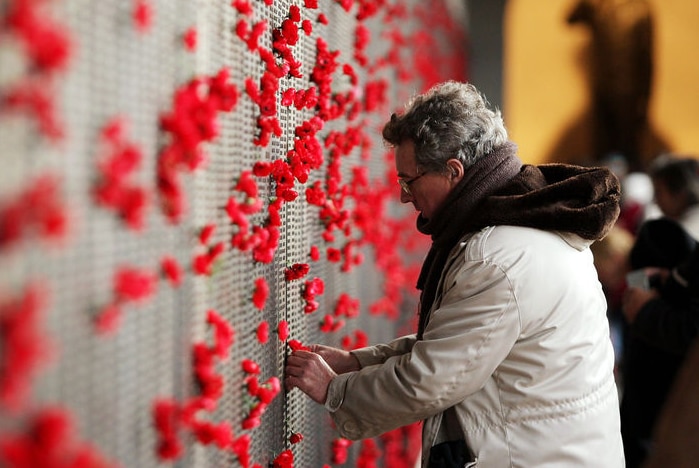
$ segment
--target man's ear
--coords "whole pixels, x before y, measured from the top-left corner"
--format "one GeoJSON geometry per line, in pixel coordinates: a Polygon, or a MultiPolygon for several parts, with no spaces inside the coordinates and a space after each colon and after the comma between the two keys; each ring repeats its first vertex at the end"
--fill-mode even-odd
{"type": "Polygon", "coordinates": [[[447,160],[447,166],[451,179],[459,179],[463,176],[464,172],[464,168],[462,162],[455,158],[447,160]]]}

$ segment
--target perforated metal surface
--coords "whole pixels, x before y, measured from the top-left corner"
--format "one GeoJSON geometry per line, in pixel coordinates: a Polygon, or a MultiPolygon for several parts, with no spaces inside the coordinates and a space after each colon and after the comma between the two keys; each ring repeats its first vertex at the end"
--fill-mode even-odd
{"type": "MultiPolygon", "coordinates": [[[[0,443],[11,433],[21,433],[33,416],[49,405],[61,406],[75,419],[75,437],[92,444],[105,458],[127,467],[158,466],[152,404],[161,397],[183,403],[200,391],[193,375],[192,344],[212,341],[212,329],[206,322],[207,311],[216,310],[236,331],[227,361],[216,366],[226,385],[215,409],[202,415],[206,421],[231,423],[234,435],[251,434],[250,460],[265,467],[283,450],[292,448],[295,466],[315,468],[331,463],[331,442],[337,436],[324,409],[297,391],[277,396],[262,415],[260,427],[245,431],[240,425],[250,411],[240,361],[253,358],[260,366],[260,382],[275,375],[281,379],[288,346],[275,337],[278,322],[288,320],[290,337],[306,343],[321,342],[339,346],[342,335],[364,329],[372,342],[390,339],[412,319],[412,306],[398,321],[369,315],[367,307],[383,295],[383,272],[376,267],[371,245],[358,246],[366,261],[347,272],[324,256],[327,246],[341,248],[347,236],[337,230],[335,242],[325,242],[319,208],[308,203],[303,192],[316,181],[326,182],[330,153],[326,147],[324,166],[312,172],[307,182],[294,184],[299,197],[281,207],[280,241],[272,263],[255,262],[250,254],[230,247],[236,229],[224,209],[241,173],[260,161],[284,160],[293,143],[295,128],[316,114],[316,110],[281,106],[282,92],[288,88],[309,89],[316,56],[316,40],[323,37],[332,51],[340,51],[333,92],[347,92],[351,87],[341,64],[352,63],[362,87],[368,78],[387,80],[386,105],[349,122],[346,116],[327,122],[319,135],[320,142],[331,131],[360,125],[373,144],[366,159],[358,146],[340,160],[341,184],[350,184],[354,167],[366,167],[370,180],[383,181],[388,166],[378,127],[405,98],[421,87],[418,73],[413,81],[398,81],[396,67],[388,66],[372,71],[358,65],[353,58],[358,3],[348,12],[336,1],[320,0],[318,9],[305,8],[302,1],[251,2],[252,16],[241,15],[228,1],[182,0],[57,0],[53,2],[0,2],[2,21],[17,4],[35,3],[40,20],[62,25],[71,37],[71,56],[67,67],[52,73],[53,96],[66,135],[55,143],[40,132],[33,117],[3,109],[0,113],[0,210],[44,173],[59,179],[59,197],[67,218],[68,232],[58,244],[30,230],[12,245],[4,244],[0,223],[0,304],[20,295],[28,283],[39,282],[49,293],[37,340],[52,340],[56,353],[33,373],[27,401],[12,412],[0,405],[0,443]],[[160,115],[171,110],[176,89],[195,77],[212,76],[225,67],[240,93],[234,110],[217,114],[218,137],[201,145],[209,162],[195,172],[180,173],[187,206],[180,222],[172,224],[159,208],[156,185],[159,154],[170,138],[160,124],[160,115]],[[299,6],[302,19],[310,19],[314,29],[309,37],[302,32],[292,54],[301,64],[302,78],[280,78],[276,112],[284,134],[263,147],[254,144],[260,110],[244,91],[248,77],[258,84],[266,65],[235,33],[238,20],[269,22],[259,45],[271,49],[271,32],[288,17],[291,4],[299,6]],[[116,115],[127,121],[125,136],[143,151],[143,164],[129,175],[129,180],[146,188],[149,196],[143,230],[130,230],[114,211],[96,205],[93,195],[101,152],[100,130],[116,115]],[[146,300],[124,303],[122,320],[115,332],[107,336],[95,332],[94,321],[102,307],[114,300],[114,273],[126,265],[159,274],[161,258],[171,254],[185,269],[183,284],[175,289],[160,275],[154,292],[146,300]],[[324,313],[331,313],[341,292],[361,300],[361,315],[339,332],[323,334],[318,327],[324,313]],[[220,241],[226,246],[211,275],[195,275],[192,269],[193,258],[220,241]],[[303,282],[316,276],[326,282],[318,313],[304,314],[303,282]],[[251,301],[255,278],[265,278],[271,291],[264,310],[258,310],[251,301]],[[141,33],[134,23],[134,7],[142,2],[152,7],[152,26],[141,33]],[[295,263],[310,263],[310,272],[305,279],[285,281],[284,269],[295,263]],[[192,26],[197,29],[197,50],[187,51],[181,42],[184,32],[192,26]],[[263,345],[254,337],[261,320],[270,324],[270,341],[263,345]],[[217,227],[207,247],[198,242],[199,231],[208,224],[217,227]],[[297,431],[304,435],[303,443],[290,445],[287,437],[297,431]],[[312,246],[320,247],[321,259],[313,263],[308,257],[312,246]],[[320,12],[328,18],[328,26],[317,22],[320,12]]],[[[15,84],[33,74],[16,33],[0,29],[0,98],[15,84]]],[[[199,443],[190,431],[180,430],[184,450],[173,466],[238,466],[237,457],[229,450],[199,443]]],[[[395,23],[386,18],[390,5],[378,3],[380,14],[361,22],[370,29],[373,39],[366,52],[374,62],[388,53],[387,29],[400,27],[406,36],[423,27],[421,19],[409,16],[395,23]]],[[[267,219],[266,207],[275,196],[275,184],[270,178],[255,178],[265,209],[249,217],[252,224],[262,226],[267,219]]],[[[351,211],[355,202],[348,196],[345,208],[351,211]]],[[[7,345],[0,334],[0,358],[7,345]]],[[[408,10],[417,2],[398,2],[408,10]]],[[[362,237],[355,225],[349,236],[362,237]]],[[[403,213],[393,206],[391,216],[403,213]]],[[[356,446],[348,464],[356,460],[356,446]]]]}

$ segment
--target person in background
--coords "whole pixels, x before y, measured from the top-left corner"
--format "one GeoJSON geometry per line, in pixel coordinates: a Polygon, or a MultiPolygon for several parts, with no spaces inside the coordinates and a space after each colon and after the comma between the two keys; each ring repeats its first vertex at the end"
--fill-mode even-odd
{"type": "Polygon", "coordinates": [[[663,215],[680,223],[687,232],[699,241],[699,160],[693,158],[670,155],[662,155],[654,160],[649,168],[648,172],[653,184],[655,200],[663,215]]]}
{"type": "Polygon", "coordinates": [[[471,466],[492,467],[624,467],[624,461],[614,369],[614,355],[606,313],[606,301],[594,265],[589,245],[607,234],[619,216],[619,181],[608,169],[561,164],[523,165],[514,143],[510,142],[501,116],[470,83],[445,82],[414,98],[402,113],[393,115],[382,131],[385,140],[394,147],[401,202],[412,204],[417,211],[417,229],[433,239],[416,286],[421,290],[417,333],[350,352],[318,344],[289,354],[285,369],[286,390],[297,388],[328,409],[341,436],[354,440],[371,437],[423,420],[422,467],[471,466]]]}
{"type": "Polygon", "coordinates": [[[640,467],[652,449],[652,436],[658,415],[665,404],[669,392],[684,361],[686,352],[696,333],[699,317],[696,300],[699,289],[697,273],[699,254],[696,241],[676,222],[664,217],[647,221],[642,226],[630,253],[629,264],[644,282],[639,285],[629,282],[622,300],[622,312],[627,322],[622,368],[623,393],[621,403],[621,425],[628,468],[640,467]]]}
{"type": "Polygon", "coordinates": [[[618,383],[622,383],[618,371],[623,358],[623,349],[627,327],[622,312],[622,301],[624,292],[626,288],[626,275],[630,269],[628,263],[629,255],[634,243],[635,238],[628,230],[617,223],[605,237],[591,245],[595,267],[607,301],[607,316],[610,323],[611,335],[615,351],[615,368],[618,383]]]}
{"type": "Polygon", "coordinates": [[[684,363],[677,376],[670,394],[654,428],[653,443],[653,448],[642,468],[695,468],[699,459],[699,444],[697,444],[697,435],[699,431],[699,374],[699,341],[695,340],[690,349],[684,363]]]}

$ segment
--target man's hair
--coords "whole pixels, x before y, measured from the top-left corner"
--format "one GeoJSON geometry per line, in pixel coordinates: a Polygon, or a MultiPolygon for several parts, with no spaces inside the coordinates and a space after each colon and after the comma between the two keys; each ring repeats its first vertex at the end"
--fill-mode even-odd
{"type": "Polygon", "coordinates": [[[394,113],[384,127],[382,132],[384,140],[391,145],[396,146],[408,140],[414,141],[417,165],[425,170],[442,172],[446,170],[446,161],[453,158],[460,160],[466,168],[496,148],[507,142],[508,136],[499,110],[490,108],[486,98],[472,84],[449,81],[434,86],[423,94],[415,96],[406,106],[405,110],[399,114],[394,113]]]}
{"type": "Polygon", "coordinates": [[[651,164],[648,171],[652,180],[661,183],[672,193],[678,196],[684,196],[687,207],[699,204],[699,161],[694,158],[669,154],[664,154],[655,159],[651,164]]]}

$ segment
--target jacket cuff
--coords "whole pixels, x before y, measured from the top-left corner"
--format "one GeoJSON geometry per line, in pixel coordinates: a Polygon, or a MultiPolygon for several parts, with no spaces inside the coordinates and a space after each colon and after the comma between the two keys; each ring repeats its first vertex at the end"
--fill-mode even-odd
{"type": "Polygon", "coordinates": [[[339,409],[344,401],[344,397],[348,379],[350,374],[340,374],[332,379],[328,387],[328,392],[324,406],[329,412],[334,413],[339,409]]]}

